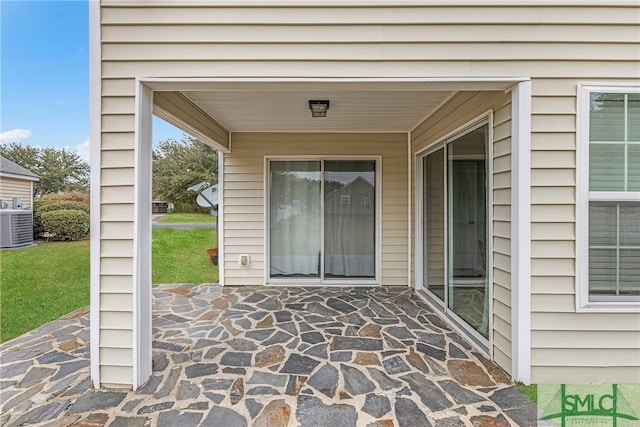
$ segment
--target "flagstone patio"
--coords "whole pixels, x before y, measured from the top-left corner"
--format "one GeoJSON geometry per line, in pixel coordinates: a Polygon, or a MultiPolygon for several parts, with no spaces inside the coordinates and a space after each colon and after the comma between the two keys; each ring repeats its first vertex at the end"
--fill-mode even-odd
{"type": "Polygon", "coordinates": [[[269,426],[357,426],[384,427],[536,425],[537,409],[521,394],[502,370],[479,354],[408,288],[385,287],[379,288],[222,287],[215,285],[165,285],[154,288],[154,375],[137,391],[93,390],[89,376],[89,350],[88,309],[80,310],[0,346],[0,426],[16,426],[34,424],[50,426],[269,426]]]}

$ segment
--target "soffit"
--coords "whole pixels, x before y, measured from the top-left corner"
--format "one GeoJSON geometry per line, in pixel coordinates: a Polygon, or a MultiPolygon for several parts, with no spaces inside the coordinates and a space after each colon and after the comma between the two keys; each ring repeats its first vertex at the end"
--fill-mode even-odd
{"type": "Polygon", "coordinates": [[[182,91],[184,95],[226,129],[231,132],[409,132],[455,92],[449,90],[421,91],[391,90],[284,90],[260,90],[250,91],[243,90],[205,91],[182,91]],[[307,101],[314,99],[329,100],[330,106],[326,118],[312,118],[307,101]]]}

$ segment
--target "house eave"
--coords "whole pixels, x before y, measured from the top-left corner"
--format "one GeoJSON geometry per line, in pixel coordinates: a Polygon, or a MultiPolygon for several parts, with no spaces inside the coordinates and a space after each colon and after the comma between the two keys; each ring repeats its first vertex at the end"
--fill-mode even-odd
{"type": "Polygon", "coordinates": [[[172,91],[170,92],[156,92],[153,94],[154,114],[186,132],[196,137],[201,141],[209,144],[219,151],[230,152],[229,135],[229,131],[222,126],[209,115],[190,100],[179,92],[172,91]]]}
{"type": "Polygon", "coordinates": [[[0,172],[0,177],[19,179],[36,182],[40,179],[37,177],[23,175],[7,173],[5,172],[0,172]]]}

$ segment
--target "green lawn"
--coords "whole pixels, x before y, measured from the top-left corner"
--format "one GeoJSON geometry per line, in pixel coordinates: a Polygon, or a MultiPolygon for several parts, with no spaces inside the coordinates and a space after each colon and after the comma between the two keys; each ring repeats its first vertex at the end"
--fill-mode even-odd
{"type": "Polygon", "coordinates": [[[520,391],[528,397],[533,403],[537,404],[537,384],[525,385],[521,383],[516,383],[516,385],[520,391]]]}
{"type": "Polygon", "coordinates": [[[210,263],[206,250],[215,246],[216,238],[216,230],[209,228],[188,230],[160,229],[153,229],[153,274],[152,279],[154,283],[218,283],[218,267],[210,263]]]}
{"type": "Polygon", "coordinates": [[[209,214],[195,213],[172,213],[164,216],[158,221],[161,223],[211,223],[215,222],[215,217],[209,214]]]}
{"type": "Polygon", "coordinates": [[[40,243],[35,247],[16,250],[0,250],[0,343],[20,335],[61,316],[89,304],[89,240],[80,242],[48,242],[40,243]]]}
{"type": "MultiPolygon", "coordinates": [[[[4,342],[23,334],[45,323],[56,319],[79,308],[89,305],[89,241],[80,242],[40,242],[34,247],[15,250],[0,250],[0,342],[4,342]]],[[[210,264],[206,249],[214,246],[216,231],[211,229],[179,230],[167,229],[153,229],[153,283],[218,283],[218,267],[210,264]]]]}

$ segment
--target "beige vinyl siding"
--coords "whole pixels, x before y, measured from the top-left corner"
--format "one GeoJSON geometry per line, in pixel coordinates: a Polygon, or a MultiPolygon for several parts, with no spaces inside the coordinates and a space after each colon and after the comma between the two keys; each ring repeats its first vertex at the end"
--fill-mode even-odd
{"type": "Polygon", "coordinates": [[[313,158],[320,156],[343,156],[353,158],[360,156],[381,156],[382,213],[381,260],[382,273],[381,284],[407,286],[408,277],[407,255],[408,241],[407,218],[407,170],[406,166],[407,134],[327,134],[235,133],[232,137],[232,153],[224,155],[224,207],[225,285],[261,285],[265,284],[265,182],[265,157],[294,156],[313,158]],[[251,265],[247,268],[238,267],[239,254],[251,254],[251,265]]]}
{"type": "Polygon", "coordinates": [[[14,196],[20,198],[24,208],[31,209],[32,191],[32,181],[28,180],[11,177],[1,176],[0,174],[0,200],[8,203],[9,207],[13,207],[12,205],[14,196]]]}
{"type": "MultiPolygon", "coordinates": [[[[203,46],[210,46],[231,41],[237,44],[250,45],[258,43],[271,45],[296,43],[301,44],[317,43],[321,32],[323,42],[342,43],[349,44],[371,42],[407,45],[409,43],[427,45],[445,40],[455,47],[457,43],[474,42],[480,39],[489,43],[504,43],[503,34],[512,30],[512,24],[496,24],[466,25],[458,23],[447,25],[439,25],[417,24],[409,26],[401,24],[392,24],[360,25],[351,29],[347,35],[341,25],[311,24],[300,27],[273,24],[249,25],[241,23],[236,25],[218,24],[209,21],[198,24],[171,23],[174,33],[167,33],[158,19],[142,34],[133,26],[110,19],[102,40],[114,44],[133,41],[154,47],[154,55],[161,55],[154,43],[163,42],[171,46],[198,43],[189,49],[197,52],[203,46]]],[[[591,43],[604,44],[634,43],[638,34],[633,25],[606,26],[600,25],[600,32],[595,36],[590,33],[594,26],[581,24],[574,25],[575,32],[567,32],[565,26],[552,24],[538,25],[519,25],[521,32],[513,34],[509,40],[514,46],[518,43],[549,42],[560,40],[566,43],[579,43],[580,47],[591,43]]],[[[107,57],[112,55],[114,47],[107,45],[107,57]]]]}
{"type": "MultiPolygon", "coordinates": [[[[171,1],[158,6],[146,1],[103,0],[101,10],[103,123],[100,148],[106,158],[101,181],[102,226],[101,257],[131,258],[133,250],[118,252],[119,240],[132,245],[134,118],[135,78],[142,77],[449,77],[453,78],[522,76],[533,78],[532,189],[532,291],[534,295],[532,319],[532,382],[586,379],[611,382],[640,376],[639,361],[633,369],[610,366],[607,358],[597,353],[571,370],[536,350],[541,346],[554,347],[559,359],[592,342],[588,334],[579,342],[562,342],[561,331],[599,331],[607,324],[610,330],[628,330],[626,337],[614,335],[605,344],[612,354],[640,335],[640,320],[637,314],[576,314],[573,299],[575,288],[575,178],[575,99],[577,82],[586,80],[611,82],[637,80],[639,67],[638,6],[630,1],[625,7],[603,0],[600,5],[567,4],[515,6],[500,2],[447,5],[425,0],[424,5],[375,7],[329,6],[314,2],[304,7],[255,7],[205,6],[201,2],[171,1]],[[545,327],[549,319],[554,319],[552,330],[545,327]],[[554,312],[541,305],[551,302],[554,312]]],[[[509,249],[508,157],[505,141],[494,146],[494,251],[501,254],[509,249]]],[[[250,197],[230,197],[224,212],[242,219],[234,226],[247,225],[249,230],[263,232],[264,224],[254,221],[263,203],[253,189],[250,197]]],[[[101,270],[100,291],[132,293],[132,270],[101,270]]],[[[130,383],[129,367],[117,367],[111,360],[120,360],[103,341],[102,380],[106,384],[130,383]]],[[[263,244],[239,235],[227,246],[229,274],[233,276],[237,253],[262,253],[263,244]]],[[[226,173],[245,182],[260,182],[263,178],[255,165],[230,165],[226,173]]],[[[385,254],[403,254],[406,238],[386,235],[385,254]]],[[[121,342],[127,342],[132,323],[101,320],[101,329],[121,328],[121,342]]],[[[494,266],[494,281],[510,282],[507,265],[494,266]]],[[[383,279],[396,278],[400,283],[401,269],[394,264],[383,272],[383,279]]],[[[506,322],[494,316],[494,338],[508,329],[506,322]]],[[[508,353],[506,342],[493,351],[507,363],[508,353]]],[[[399,204],[384,209],[407,218],[406,209],[399,204]]],[[[228,284],[241,282],[240,277],[229,277],[228,284]]],[[[265,261],[256,255],[252,268],[265,261]]],[[[252,282],[261,277],[252,272],[252,282]]],[[[406,149],[402,169],[406,170],[406,149]]],[[[494,255],[498,263],[507,261],[494,255]]]]}
{"type": "Polygon", "coordinates": [[[142,2],[103,1],[102,15],[103,47],[103,75],[110,78],[127,79],[133,76],[209,76],[214,68],[216,76],[254,76],[257,68],[262,76],[395,76],[533,76],[551,78],[565,76],[568,69],[580,69],[584,78],[608,76],[625,78],[637,73],[637,7],[631,4],[627,6],[522,6],[473,4],[464,8],[426,2],[423,6],[348,7],[313,4],[306,7],[238,7],[180,3],[151,6],[142,2]]]}
{"type": "MultiPolygon", "coordinates": [[[[102,110],[101,183],[100,276],[101,280],[100,297],[100,375],[104,385],[115,387],[127,386],[131,381],[133,370],[133,357],[124,357],[133,353],[133,331],[134,217],[134,185],[135,169],[134,120],[135,101],[133,90],[129,93],[122,91],[114,97],[105,91],[111,86],[103,85],[102,110]],[[119,96],[125,93],[132,96],[119,96]]],[[[132,83],[128,89],[134,89],[132,83]]]]}
{"type": "MultiPolygon", "coordinates": [[[[412,153],[418,153],[470,121],[491,110],[493,114],[493,155],[492,164],[493,174],[492,178],[493,194],[493,233],[492,237],[493,253],[493,328],[492,335],[493,347],[492,351],[494,360],[508,372],[511,372],[511,260],[510,217],[511,197],[510,193],[511,179],[511,96],[502,92],[464,92],[456,95],[418,126],[412,133],[412,153]]],[[[412,188],[413,196],[411,200],[415,200],[415,188],[412,188]]]]}
{"type": "MultiPolygon", "coordinates": [[[[576,277],[576,209],[577,185],[587,185],[576,182],[576,122],[576,95],[579,78],[533,80],[532,85],[531,219],[532,323],[532,381],[542,383],[557,383],[574,381],[622,383],[640,381],[640,315],[632,313],[621,314],[605,313],[576,313],[575,301],[576,277]]],[[[603,75],[601,80],[616,82],[603,75]]]]}
{"type": "MultiPolygon", "coordinates": [[[[251,7],[218,6],[202,7],[199,1],[162,1],[162,7],[144,7],[145,1],[102,0],[104,5],[112,4],[114,8],[103,10],[102,23],[141,24],[168,23],[240,25],[245,24],[297,24],[316,25],[324,23],[343,24],[399,24],[454,24],[461,23],[474,24],[481,23],[504,24],[581,24],[585,23],[616,24],[632,24],[636,22],[628,14],[638,10],[632,5],[625,7],[615,5],[606,8],[598,5],[558,5],[547,7],[530,5],[520,6],[501,3],[501,7],[494,2],[484,2],[473,7],[473,2],[453,4],[450,7],[437,2],[424,1],[424,5],[410,7],[402,4],[398,7],[386,6],[368,6],[363,3],[359,7],[325,5],[319,2],[308,2],[309,7],[299,7],[300,2],[285,8],[280,5],[271,7],[266,1],[264,7],[257,4],[251,7]],[[460,13],[460,5],[465,5],[464,13],[460,13]]],[[[381,35],[374,33],[377,38],[381,35]]]]}
{"type": "Polygon", "coordinates": [[[503,94],[491,101],[491,108],[493,112],[493,123],[492,194],[493,222],[492,226],[493,262],[492,268],[493,292],[493,311],[492,316],[493,338],[493,358],[507,373],[512,373],[511,286],[511,175],[511,99],[510,94],[503,94]]]}

